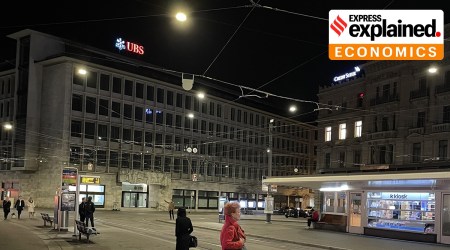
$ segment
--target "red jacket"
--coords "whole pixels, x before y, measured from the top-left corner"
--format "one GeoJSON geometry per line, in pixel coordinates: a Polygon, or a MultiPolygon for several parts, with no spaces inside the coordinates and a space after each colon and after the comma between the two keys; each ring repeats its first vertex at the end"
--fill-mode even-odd
{"type": "Polygon", "coordinates": [[[240,241],[241,238],[245,239],[245,233],[235,219],[228,215],[225,215],[225,222],[221,231],[220,237],[221,247],[222,245],[222,250],[235,249],[242,249],[244,245],[240,241]]]}

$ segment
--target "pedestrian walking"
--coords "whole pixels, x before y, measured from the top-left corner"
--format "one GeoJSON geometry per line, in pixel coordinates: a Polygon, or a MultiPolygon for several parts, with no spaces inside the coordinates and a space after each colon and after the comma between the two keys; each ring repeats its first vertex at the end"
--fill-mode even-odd
{"type": "Polygon", "coordinates": [[[245,244],[246,240],[246,236],[244,231],[238,223],[240,219],[241,214],[240,209],[240,204],[237,202],[229,202],[225,205],[224,210],[225,218],[225,222],[221,230],[220,239],[222,250],[229,249],[240,249],[245,250],[246,248],[245,244]]]}
{"type": "Polygon", "coordinates": [[[87,198],[83,197],[81,203],[79,204],[79,208],[78,210],[80,221],[84,222],[85,220],[85,205],[86,199],[87,198]]]}
{"type": "Polygon", "coordinates": [[[4,220],[6,220],[7,219],[9,212],[10,214],[11,202],[9,197],[7,197],[3,200],[3,204],[4,220]]]}
{"type": "Polygon", "coordinates": [[[34,218],[35,214],[35,210],[36,204],[32,197],[30,197],[27,202],[27,204],[26,204],[29,216],[29,218],[34,218]]]}
{"type": "Polygon", "coordinates": [[[164,200],[167,204],[168,203],[169,218],[170,220],[174,219],[174,210],[175,206],[173,201],[169,201],[171,202],[164,200]]]}
{"type": "Polygon", "coordinates": [[[22,197],[23,196],[19,196],[18,200],[16,201],[14,206],[17,211],[18,215],[17,215],[19,220],[21,215],[23,208],[24,210],[25,204],[25,203],[22,197]]]}
{"type": "Polygon", "coordinates": [[[91,223],[91,227],[95,228],[94,223],[94,219],[95,205],[92,201],[92,197],[90,195],[87,199],[87,200],[85,203],[85,208],[84,206],[85,214],[86,226],[88,227],[89,221],[89,219],[91,223]]]}
{"type": "Polygon", "coordinates": [[[190,218],[186,216],[186,208],[182,207],[178,209],[177,214],[175,233],[176,237],[176,250],[188,250],[189,248],[190,239],[190,235],[193,231],[193,227],[190,218]]]}

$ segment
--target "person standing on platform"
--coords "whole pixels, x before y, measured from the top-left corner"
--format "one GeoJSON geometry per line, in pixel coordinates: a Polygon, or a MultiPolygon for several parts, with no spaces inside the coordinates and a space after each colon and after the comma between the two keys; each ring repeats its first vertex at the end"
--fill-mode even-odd
{"type": "Polygon", "coordinates": [[[15,203],[14,207],[16,208],[18,214],[18,218],[19,220],[21,215],[23,208],[24,210],[25,204],[25,203],[23,199],[22,200],[22,196],[19,196],[18,200],[15,203]]]}
{"type": "Polygon", "coordinates": [[[29,218],[34,218],[36,204],[32,197],[30,197],[26,204],[29,216],[29,218]]]}
{"type": "Polygon", "coordinates": [[[164,200],[167,204],[168,202],[168,208],[170,220],[174,219],[174,210],[175,206],[173,201],[169,201],[171,202],[164,200]]]}
{"type": "Polygon", "coordinates": [[[87,199],[87,201],[85,204],[85,217],[86,223],[85,223],[88,228],[89,221],[89,219],[91,223],[91,227],[94,228],[94,215],[93,215],[95,211],[95,205],[92,201],[92,197],[90,195],[87,199]]]}
{"type": "Polygon", "coordinates": [[[240,219],[241,214],[240,209],[240,204],[237,202],[229,202],[224,206],[225,221],[220,234],[220,239],[222,250],[231,249],[238,249],[245,250],[246,248],[245,244],[246,240],[246,236],[244,231],[241,227],[238,222],[240,219]]]}
{"type": "Polygon", "coordinates": [[[9,197],[6,197],[4,201],[3,199],[3,204],[4,220],[6,220],[8,216],[8,215],[10,212],[11,205],[11,201],[10,201],[9,197]]]}
{"type": "Polygon", "coordinates": [[[79,208],[78,210],[80,221],[84,222],[85,220],[85,205],[86,199],[87,198],[83,197],[81,203],[79,204],[79,208]]]}
{"type": "Polygon", "coordinates": [[[186,216],[186,208],[182,207],[178,209],[177,214],[175,233],[176,237],[176,250],[189,250],[190,236],[190,235],[193,231],[193,227],[190,218],[186,216]]]}

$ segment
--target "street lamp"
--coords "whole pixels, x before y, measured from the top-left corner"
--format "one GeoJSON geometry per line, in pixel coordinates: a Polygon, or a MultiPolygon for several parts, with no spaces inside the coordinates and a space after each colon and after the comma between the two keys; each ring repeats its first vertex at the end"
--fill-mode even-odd
{"type": "MultiPolygon", "coordinates": [[[[272,175],[272,139],[273,141],[272,135],[272,131],[273,127],[274,119],[270,119],[269,124],[269,143],[267,151],[268,157],[268,177],[271,177],[272,175]]],[[[266,207],[269,205],[268,202],[273,199],[271,199],[270,189],[271,185],[269,185],[267,192],[266,203],[266,207]]],[[[271,223],[271,213],[269,212],[267,213],[266,214],[266,223],[271,223]]]]}

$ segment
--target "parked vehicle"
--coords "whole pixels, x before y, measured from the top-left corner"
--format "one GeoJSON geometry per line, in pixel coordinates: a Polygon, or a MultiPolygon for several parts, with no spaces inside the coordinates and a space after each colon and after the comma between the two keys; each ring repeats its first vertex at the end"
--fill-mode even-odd
{"type": "Polygon", "coordinates": [[[300,217],[305,218],[309,216],[310,216],[308,212],[299,208],[294,208],[290,207],[285,213],[285,216],[286,218],[291,217],[297,218],[300,217]]]}

